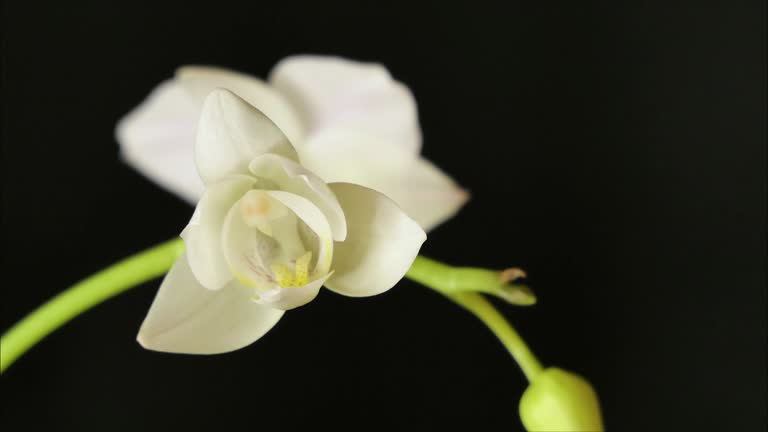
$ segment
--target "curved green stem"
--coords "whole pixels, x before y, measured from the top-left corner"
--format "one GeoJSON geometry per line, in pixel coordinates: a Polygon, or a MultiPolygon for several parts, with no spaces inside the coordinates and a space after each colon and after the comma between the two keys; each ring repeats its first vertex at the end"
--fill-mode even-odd
{"type": "Polygon", "coordinates": [[[542,370],[541,364],[516,330],[491,303],[477,292],[493,294],[510,302],[523,305],[535,303],[535,298],[530,290],[524,285],[508,284],[501,272],[484,269],[452,267],[418,255],[407,274],[409,278],[439,292],[475,315],[495,334],[521,368],[527,379],[531,382],[542,370]]]}
{"type": "MultiPolygon", "coordinates": [[[[181,239],[173,239],[127,258],[70,287],[32,312],[0,337],[0,372],[4,372],[13,362],[46,336],[70,320],[94,306],[130,288],[166,273],[183,251],[184,245],[181,239]]],[[[452,267],[424,257],[418,256],[406,276],[445,295],[477,316],[493,331],[521,367],[529,381],[541,370],[540,364],[514,329],[489,302],[476,292],[481,292],[495,295],[511,303],[524,305],[535,303],[535,298],[528,288],[523,285],[507,283],[511,280],[501,272],[484,269],[452,267]]]]}
{"type": "Polygon", "coordinates": [[[513,283],[516,278],[523,275],[522,271],[518,269],[510,269],[503,271],[496,271],[482,268],[462,267],[456,267],[441,263],[423,256],[417,256],[406,276],[413,280],[447,295],[469,292],[479,292],[496,296],[512,304],[526,306],[535,304],[536,298],[530,288],[523,284],[513,283]]]}
{"type": "Polygon", "coordinates": [[[534,379],[543,369],[541,364],[516,330],[489,301],[479,294],[466,292],[447,296],[452,300],[477,316],[497,337],[518,364],[529,382],[533,382],[534,379]]]}
{"type": "Polygon", "coordinates": [[[79,282],[53,298],[29,314],[5,333],[0,340],[0,372],[4,372],[12,363],[30,348],[49,334],[73,318],[94,306],[126,290],[163,274],[167,271],[183,251],[184,246],[181,239],[174,239],[129,257],[79,282]]]}

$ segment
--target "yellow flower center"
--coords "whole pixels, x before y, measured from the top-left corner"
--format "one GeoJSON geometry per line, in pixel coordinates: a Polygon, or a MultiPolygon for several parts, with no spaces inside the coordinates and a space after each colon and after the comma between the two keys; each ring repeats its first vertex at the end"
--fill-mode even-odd
{"type": "Polygon", "coordinates": [[[309,267],[312,257],[312,251],[308,251],[303,255],[294,261],[296,263],[280,264],[273,264],[270,266],[276,281],[281,287],[299,287],[307,284],[309,277],[309,267]]]}

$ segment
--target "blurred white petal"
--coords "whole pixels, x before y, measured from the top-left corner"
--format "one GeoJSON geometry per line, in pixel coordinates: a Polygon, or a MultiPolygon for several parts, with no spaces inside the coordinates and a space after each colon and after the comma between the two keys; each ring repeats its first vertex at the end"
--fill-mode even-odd
{"type": "Polygon", "coordinates": [[[412,218],[428,231],[454,215],[468,199],[469,194],[438,168],[424,158],[414,156],[396,146],[369,135],[340,130],[330,130],[315,136],[301,148],[301,159],[304,166],[321,177],[326,182],[345,182],[359,184],[381,192],[393,200],[412,218]]]}
{"type": "Polygon", "coordinates": [[[331,128],[341,128],[355,130],[377,136],[415,155],[420,152],[421,136],[415,99],[407,87],[393,79],[385,67],[379,64],[358,62],[331,56],[301,55],[286,58],[277,64],[270,73],[269,82],[286,97],[299,112],[309,134],[331,128]]]}
{"type": "Polygon", "coordinates": [[[175,81],[165,81],[156,87],[143,102],[118,122],[116,130],[116,138],[120,145],[120,152],[123,160],[135,169],[164,188],[191,203],[196,203],[205,188],[194,165],[194,142],[201,104],[175,81]]]}
{"type": "Polygon", "coordinates": [[[346,183],[333,183],[329,185],[338,198],[347,216],[348,232],[347,240],[336,243],[333,263],[335,274],[325,283],[328,288],[341,294],[355,297],[376,295],[386,291],[395,285],[405,274],[412,264],[426,238],[424,231],[391,200],[380,193],[357,185],[346,183]]]}
{"type": "Polygon", "coordinates": [[[137,338],[142,346],[151,350],[176,353],[201,354],[211,354],[229,352],[246,346],[257,340],[273,327],[283,315],[283,311],[254,303],[250,300],[251,290],[234,283],[220,290],[214,291],[206,289],[198,283],[190,270],[186,256],[181,256],[165,278],[145,320],[142,325],[137,338]]]}
{"type": "Polygon", "coordinates": [[[257,156],[267,153],[275,153],[293,160],[298,158],[289,140],[277,126],[260,111],[238,96],[228,90],[218,89],[210,93],[205,100],[198,126],[195,153],[196,164],[201,177],[206,184],[211,184],[229,175],[248,174],[248,163],[257,156]]]}

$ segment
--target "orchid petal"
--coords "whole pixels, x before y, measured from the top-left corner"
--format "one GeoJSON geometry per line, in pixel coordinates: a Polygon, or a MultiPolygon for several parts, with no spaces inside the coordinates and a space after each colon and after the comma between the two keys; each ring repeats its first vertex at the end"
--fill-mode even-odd
{"type": "Polygon", "coordinates": [[[229,175],[248,174],[248,163],[257,156],[267,153],[275,153],[297,161],[297,156],[289,140],[277,126],[260,111],[229,90],[217,89],[208,95],[204,103],[197,133],[197,140],[195,146],[195,158],[199,173],[205,184],[211,184],[229,175]]]}
{"type": "Polygon", "coordinates": [[[304,166],[321,177],[326,182],[345,182],[359,184],[381,192],[393,200],[412,218],[428,231],[456,214],[468,199],[469,194],[438,168],[424,158],[415,157],[399,148],[369,135],[339,130],[329,131],[313,137],[302,149],[301,158],[304,166]]]}
{"type": "Polygon", "coordinates": [[[344,213],[337,199],[324,181],[301,165],[284,157],[272,154],[267,154],[257,157],[250,163],[249,168],[252,174],[276,185],[276,189],[292,193],[307,198],[320,209],[330,224],[334,240],[343,241],[346,236],[346,225],[344,213]]]}
{"type": "Polygon", "coordinates": [[[212,354],[228,352],[247,346],[261,337],[275,325],[283,315],[283,311],[254,303],[250,299],[251,291],[236,284],[232,284],[220,290],[214,291],[206,289],[197,282],[189,267],[187,257],[182,255],[166,276],[142,325],[137,338],[140,344],[145,348],[157,351],[177,353],[200,354],[212,354]]]}
{"type": "Polygon", "coordinates": [[[193,96],[198,100],[201,106],[206,97],[217,88],[227,89],[242,98],[263,113],[279,127],[291,142],[298,142],[302,135],[302,127],[297,113],[288,100],[270,85],[259,79],[246,74],[218,67],[208,66],[183,66],[176,71],[176,80],[193,96]]]}
{"type": "Polygon", "coordinates": [[[379,64],[358,62],[331,56],[300,55],[286,58],[276,65],[270,74],[269,81],[290,100],[299,112],[308,128],[316,131],[332,128],[350,129],[378,136],[414,155],[420,152],[421,136],[415,99],[409,89],[401,83],[394,80],[384,66],[379,64]]]}
{"type": "Polygon", "coordinates": [[[191,220],[180,236],[184,239],[190,267],[197,280],[208,289],[216,290],[225,286],[233,277],[223,253],[222,244],[222,226],[228,210],[247,192],[252,188],[256,181],[253,177],[245,176],[234,176],[209,186],[196,208],[191,220]]]}
{"type": "Polygon", "coordinates": [[[343,183],[333,183],[329,185],[338,198],[347,216],[348,236],[347,241],[336,243],[334,254],[334,276],[325,283],[329,289],[341,294],[354,297],[369,296],[379,294],[392,288],[406,273],[412,264],[426,238],[424,231],[391,200],[379,192],[355,184],[343,183]]]}
{"type": "Polygon", "coordinates": [[[194,140],[201,104],[175,81],[165,81],[156,87],[144,101],[119,121],[116,130],[116,138],[120,145],[120,153],[123,160],[135,169],[164,188],[191,203],[195,203],[203,193],[204,186],[194,165],[194,140]]]}

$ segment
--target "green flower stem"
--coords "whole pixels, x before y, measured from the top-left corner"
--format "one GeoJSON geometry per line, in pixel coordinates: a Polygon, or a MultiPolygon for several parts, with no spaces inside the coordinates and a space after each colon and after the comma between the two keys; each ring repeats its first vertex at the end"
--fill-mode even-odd
{"type": "MultiPolygon", "coordinates": [[[[5,333],[0,340],[0,372],[4,372],[12,363],[38,342],[68,321],[96,305],[128,289],[165,274],[185,249],[182,239],[173,239],[127,258],[70,287],[28,315],[5,333]]],[[[508,284],[509,280],[502,272],[475,268],[460,268],[449,266],[419,255],[406,276],[443,294],[476,315],[493,331],[520,365],[529,380],[541,370],[539,363],[517,333],[488,301],[473,291],[496,295],[514,304],[534,304],[535,298],[525,285],[508,284]]]]}
{"type": "Polygon", "coordinates": [[[520,367],[529,382],[533,382],[542,370],[541,364],[516,330],[490,302],[481,295],[476,293],[465,292],[448,296],[449,298],[475,315],[494,333],[520,367]]]}
{"type": "Polygon", "coordinates": [[[439,292],[475,315],[495,334],[521,368],[530,383],[542,370],[541,364],[516,330],[491,303],[477,292],[496,295],[512,303],[523,304],[531,304],[535,302],[535,297],[525,285],[506,284],[501,272],[484,269],[452,267],[418,255],[406,276],[411,279],[439,292]],[[520,301],[511,301],[510,296],[515,299],[520,301]]]}
{"type": "Polygon", "coordinates": [[[184,245],[181,239],[174,239],[129,257],[79,282],[53,298],[32,312],[2,335],[0,339],[0,372],[4,372],[12,363],[29,349],[49,334],[70,320],[94,306],[126,290],[166,273],[183,251],[184,245]]]}
{"type": "Polygon", "coordinates": [[[462,267],[453,267],[422,256],[417,256],[406,276],[413,280],[447,295],[469,292],[478,292],[493,295],[502,299],[511,304],[526,306],[535,304],[536,298],[532,291],[525,285],[514,283],[515,278],[524,274],[518,269],[510,269],[503,271],[497,271],[480,268],[462,267]]]}

